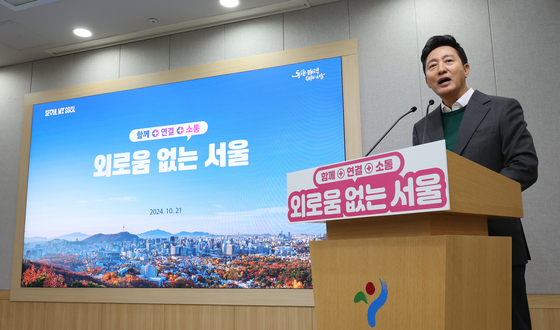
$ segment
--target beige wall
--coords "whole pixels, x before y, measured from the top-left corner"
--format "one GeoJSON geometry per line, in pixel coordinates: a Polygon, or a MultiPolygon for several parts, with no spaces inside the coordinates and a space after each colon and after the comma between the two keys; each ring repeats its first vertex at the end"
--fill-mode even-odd
{"type": "MultiPolygon", "coordinates": [[[[259,307],[235,306],[155,305],[107,304],[33,303],[13,303],[9,301],[9,291],[0,291],[0,330],[108,330],[112,329],[127,330],[172,330],[177,329],[186,330],[190,329],[197,330],[315,330],[313,307],[259,307]]],[[[548,296],[529,296],[533,326],[533,330],[544,330],[557,329],[560,324],[560,298],[548,296]]]]}

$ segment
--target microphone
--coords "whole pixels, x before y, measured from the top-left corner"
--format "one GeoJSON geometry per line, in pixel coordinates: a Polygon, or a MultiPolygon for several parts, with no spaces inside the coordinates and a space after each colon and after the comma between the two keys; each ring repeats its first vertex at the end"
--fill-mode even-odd
{"type": "Polygon", "coordinates": [[[417,109],[416,105],[415,107],[414,105],[410,110],[399,118],[385,133],[377,142],[367,153],[364,157],[366,157],[370,155],[370,154],[374,149],[384,138],[396,125],[400,120],[409,114],[416,111],[417,109]]]}
{"type": "Polygon", "coordinates": [[[422,142],[421,144],[424,144],[426,138],[427,130],[428,118],[427,118],[429,111],[429,107],[434,104],[434,100],[432,99],[430,99],[428,105],[426,109],[426,115],[425,120],[423,133],[422,142]]]}

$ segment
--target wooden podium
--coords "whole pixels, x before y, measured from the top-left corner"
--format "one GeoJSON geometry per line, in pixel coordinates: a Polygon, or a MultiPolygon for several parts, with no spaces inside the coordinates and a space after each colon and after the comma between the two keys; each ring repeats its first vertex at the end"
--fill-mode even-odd
{"type": "Polygon", "coordinates": [[[310,243],[317,329],[434,330],[507,330],[511,329],[511,237],[488,237],[487,217],[523,217],[520,184],[453,153],[447,151],[450,210],[444,211],[394,215],[327,221],[327,240],[310,243]]]}

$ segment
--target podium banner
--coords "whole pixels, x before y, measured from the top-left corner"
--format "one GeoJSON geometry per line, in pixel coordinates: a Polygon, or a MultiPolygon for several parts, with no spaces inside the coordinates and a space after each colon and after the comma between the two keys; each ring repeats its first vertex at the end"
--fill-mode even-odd
{"type": "Polygon", "coordinates": [[[441,140],[435,142],[362,158],[290,173],[287,174],[288,222],[323,222],[329,220],[343,219],[444,210],[450,210],[449,199],[447,160],[445,142],[441,140]]]}

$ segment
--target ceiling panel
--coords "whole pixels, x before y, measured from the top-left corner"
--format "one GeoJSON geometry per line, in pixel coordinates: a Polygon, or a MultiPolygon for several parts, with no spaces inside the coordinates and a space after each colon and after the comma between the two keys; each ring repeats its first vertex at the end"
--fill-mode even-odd
{"type": "Polygon", "coordinates": [[[337,0],[241,0],[239,6],[233,9],[222,7],[217,0],[97,0],[39,0],[35,1],[23,0],[0,0],[0,67],[25,62],[140,40],[223,24],[290,11],[308,8],[312,5],[319,5],[337,0]],[[94,33],[91,38],[83,39],[72,34],[72,30],[79,27],[90,29],[94,33]],[[153,22],[152,17],[158,21],[153,22]]]}

